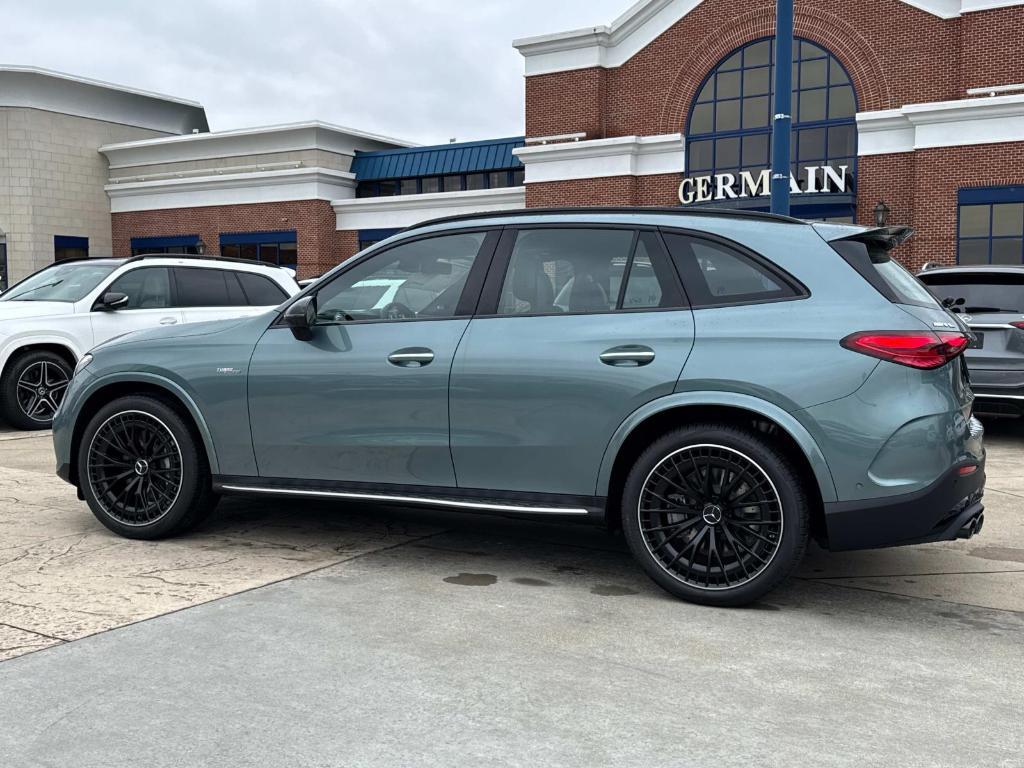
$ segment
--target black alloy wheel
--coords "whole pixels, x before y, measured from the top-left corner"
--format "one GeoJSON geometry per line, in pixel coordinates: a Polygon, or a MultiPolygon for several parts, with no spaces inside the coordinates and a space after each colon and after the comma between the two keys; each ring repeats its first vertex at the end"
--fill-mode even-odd
{"type": "Polygon", "coordinates": [[[55,353],[47,351],[33,351],[17,357],[8,364],[0,388],[2,392],[3,416],[14,426],[20,429],[31,430],[46,429],[50,427],[67,391],[72,375],[72,367],[65,359],[55,353]]]}
{"type": "Polygon", "coordinates": [[[139,526],[152,524],[165,515],[174,505],[181,491],[183,475],[181,450],[168,426],[151,414],[140,411],[122,411],[108,418],[93,435],[88,452],[88,481],[97,499],[108,515],[123,525],[139,526]]]}
{"type": "Polygon", "coordinates": [[[632,551],[654,580],[673,594],[698,602],[717,605],[739,605],[753,601],[785,579],[802,559],[808,536],[808,507],[800,482],[788,459],[755,433],[724,426],[706,425],[673,432],[659,440],[641,457],[627,481],[623,502],[623,525],[632,551]]]}
{"type": "Polygon", "coordinates": [[[149,395],[134,395],[117,399],[103,406],[90,420],[77,444],[77,475],[83,496],[97,519],[112,531],[129,538],[153,540],[184,532],[199,524],[216,505],[218,498],[212,491],[210,470],[202,442],[192,422],[169,403],[149,395]]]}

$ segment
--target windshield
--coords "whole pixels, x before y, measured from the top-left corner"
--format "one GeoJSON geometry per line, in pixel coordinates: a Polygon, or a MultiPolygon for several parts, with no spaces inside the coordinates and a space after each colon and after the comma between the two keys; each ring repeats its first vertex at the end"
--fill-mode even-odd
{"type": "Polygon", "coordinates": [[[925,274],[921,278],[939,299],[956,305],[950,307],[953,311],[1006,313],[1024,313],[1024,274],[985,274],[977,273],[959,274],[955,273],[939,274],[925,274]]]}
{"type": "Polygon", "coordinates": [[[78,262],[71,264],[58,264],[44,270],[18,283],[0,296],[0,301],[34,301],[77,302],[87,295],[119,265],[116,264],[92,264],[85,262],[78,262]]]}

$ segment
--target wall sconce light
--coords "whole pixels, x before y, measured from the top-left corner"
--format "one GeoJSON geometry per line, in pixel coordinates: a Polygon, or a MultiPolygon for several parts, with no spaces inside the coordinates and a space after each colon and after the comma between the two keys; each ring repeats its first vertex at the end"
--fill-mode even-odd
{"type": "Polygon", "coordinates": [[[885,227],[887,223],[891,210],[884,201],[879,201],[876,205],[873,210],[876,226],[881,227],[885,227]]]}

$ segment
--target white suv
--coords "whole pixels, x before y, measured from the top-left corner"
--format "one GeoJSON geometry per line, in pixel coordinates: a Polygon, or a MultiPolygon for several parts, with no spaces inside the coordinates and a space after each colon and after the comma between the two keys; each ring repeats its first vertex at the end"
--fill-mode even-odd
{"type": "Polygon", "coordinates": [[[150,327],[259,314],[278,305],[300,290],[291,273],[281,267],[211,257],[146,255],[125,259],[94,258],[59,262],[35,273],[0,295],[0,414],[10,425],[23,429],[49,428],[78,360],[90,349],[115,336],[150,327]]]}

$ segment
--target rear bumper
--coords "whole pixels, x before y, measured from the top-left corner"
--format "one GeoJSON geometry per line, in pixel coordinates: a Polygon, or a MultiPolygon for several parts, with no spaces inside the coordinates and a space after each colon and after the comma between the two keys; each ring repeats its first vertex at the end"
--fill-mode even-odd
{"type": "Polygon", "coordinates": [[[984,508],[981,502],[985,483],[984,459],[973,474],[961,477],[958,471],[963,464],[954,467],[930,486],[914,493],[882,499],[826,503],[824,508],[829,550],[838,551],[900,546],[963,538],[980,530],[984,508]]]}

